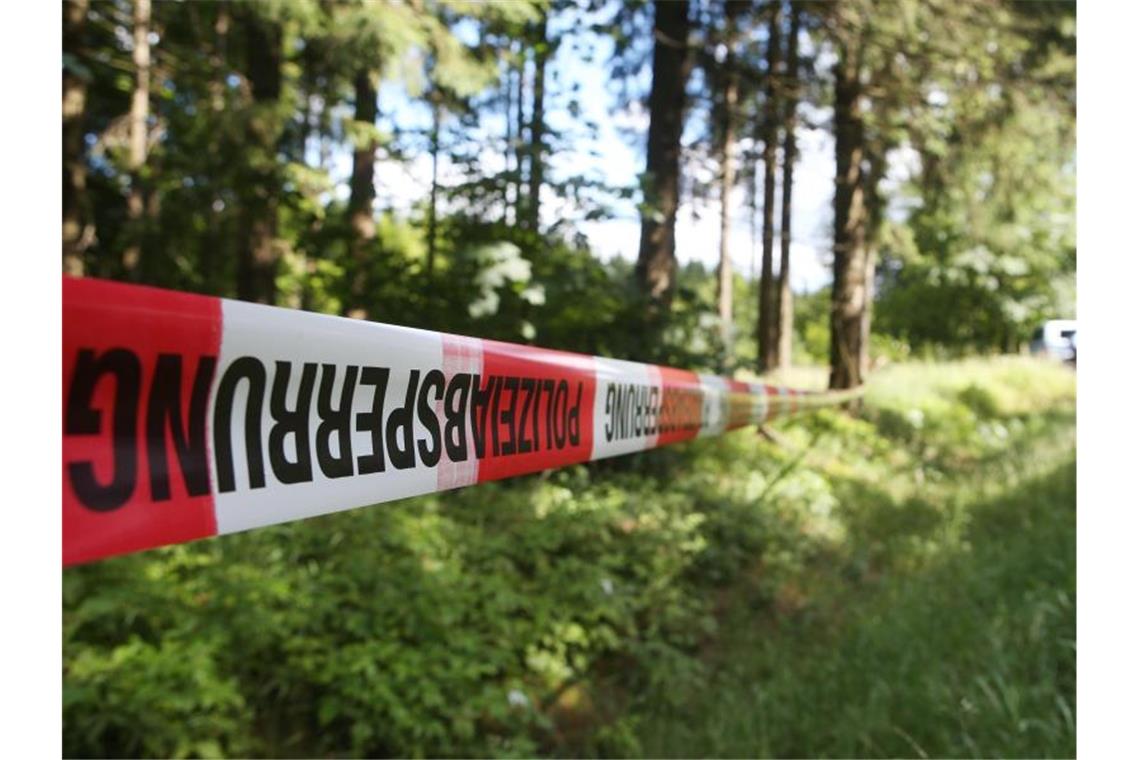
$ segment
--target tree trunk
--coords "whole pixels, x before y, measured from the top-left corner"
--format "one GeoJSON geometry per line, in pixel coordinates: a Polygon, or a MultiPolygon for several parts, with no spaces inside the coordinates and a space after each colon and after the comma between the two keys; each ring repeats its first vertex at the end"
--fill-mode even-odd
{"type": "Polygon", "coordinates": [[[717,300],[722,342],[722,369],[728,369],[733,353],[734,331],[733,308],[733,274],[730,250],[731,224],[731,196],[736,180],[735,151],[735,126],[739,85],[735,54],[736,36],[736,17],[745,7],[742,3],[729,0],[725,6],[725,44],[727,49],[724,64],[722,103],[723,107],[723,122],[720,163],[721,167],[720,210],[720,244],[717,277],[717,300]]]}
{"type": "Polygon", "coordinates": [[[146,202],[142,171],[146,162],[149,106],[150,58],[150,35],[151,0],[135,0],[133,14],[133,59],[135,78],[129,114],[129,141],[128,170],[130,174],[130,186],[127,203],[127,213],[129,242],[121,257],[126,276],[137,280],[142,248],[144,217],[146,202]]]}
{"type": "Polygon", "coordinates": [[[758,175],[756,169],[756,163],[755,156],[751,155],[745,158],[746,181],[748,189],[749,225],[750,247],[750,263],[749,282],[757,282],[757,261],[756,257],[757,247],[757,220],[759,196],[757,186],[758,175]]]}
{"type": "Polygon", "coordinates": [[[867,345],[864,339],[864,315],[868,305],[866,232],[867,214],[865,199],[866,183],[863,170],[864,150],[864,125],[860,102],[862,95],[859,52],[849,43],[840,43],[835,71],[835,125],[836,185],[834,219],[834,273],[831,312],[830,388],[843,389],[859,386],[863,380],[862,368],[867,365],[867,345]]]}
{"type": "Polygon", "coordinates": [[[647,142],[646,170],[639,251],[635,274],[640,287],[657,306],[666,306],[671,302],[676,268],[674,227],[679,204],[681,139],[685,108],[685,91],[691,67],[691,58],[688,39],[690,29],[689,2],[667,2],[660,0],[655,3],[653,77],[649,101],[650,121],[647,142]]]}
{"type": "Polygon", "coordinates": [[[433,276],[437,242],[438,188],[438,167],[440,148],[440,134],[442,115],[441,94],[437,88],[433,88],[431,95],[432,124],[431,133],[431,153],[432,163],[428,226],[428,244],[426,266],[427,279],[430,283],[433,276]]]}
{"type": "Polygon", "coordinates": [[[771,13],[767,51],[767,72],[765,89],[763,162],[764,166],[762,246],[761,273],[759,293],[758,336],[758,367],[761,372],[774,368],[778,362],[777,303],[773,275],[773,257],[776,149],[779,112],[778,107],[777,68],[779,60],[780,30],[780,3],[773,3],[771,13]]]}
{"type": "Polygon", "coordinates": [[[524,108],[527,63],[526,58],[526,48],[519,44],[519,62],[515,105],[516,135],[514,144],[516,173],[515,180],[515,207],[514,216],[515,224],[521,226],[525,224],[527,199],[525,194],[526,180],[524,171],[527,155],[525,147],[524,134],[526,127],[524,108]]]}
{"type": "MultiPolygon", "coordinates": [[[[375,194],[374,175],[376,143],[370,134],[366,137],[359,138],[353,149],[353,160],[348,209],[351,234],[350,249],[353,271],[349,273],[350,290],[347,315],[364,319],[367,315],[371,244],[376,239],[376,225],[373,208],[375,194]]],[[[374,129],[378,111],[377,90],[370,71],[362,69],[354,76],[355,104],[354,120],[358,126],[366,125],[369,130],[374,129]]]]}
{"type": "Polygon", "coordinates": [[[276,272],[279,255],[276,244],[277,218],[277,194],[276,149],[280,128],[279,119],[274,112],[279,101],[282,85],[280,28],[260,20],[248,10],[245,22],[247,67],[246,74],[253,98],[246,126],[248,150],[259,154],[256,161],[251,160],[246,185],[243,189],[243,221],[245,245],[239,260],[238,277],[238,297],[244,300],[273,304],[276,298],[276,272]]]}
{"type": "Polygon", "coordinates": [[[512,168],[514,136],[513,130],[514,122],[511,117],[513,98],[513,67],[508,56],[506,62],[504,84],[505,113],[504,124],[505,122],[504,163],[503,206],[502,221],[504,225],[510,224],[510,211],[514,202],[512,195],[512,186],[514,191],[514,198],[517,198],[517,185],[513,181],[514,174],[512,168]]]}
{"type": "Polygon", "coordinates": [[[790,268],[792,196],[796,155],[796,111],[798,96],[798,38],[800,26],[800,11],[793,2],[787,46],[783,95],[784,122],[783,167],[781,209],[781,259],[779,277],[779,307],[777,327],[778,337],[777,367],[788,368],[791,364],[794,311],[793,295],[790,282],[790,268]]]}
{"type": "MultiPolygon", "coordinates": [[[[84,252],[93,235],[86,211],[86,162],[84,152],[84,136],[86,104],[86,81],[73,69],[64,68],[62,81],[63,141],[62,255],[64,274],[81,277],[84,273],[84,252]]],[[[84,47],[83,36],[89,1],[85,0],[72,0],[65,4],[63,15],[63,51],[77,58],[84,47]]]]}
{"type": "Polygon", "coordinates": [[[540,194],[544,179],[544,161],[543,142],[545,130],[545,117],[544,106],[546,65],[550,52],[547,36],[547,16],[545,12],[537,25],[536,46],[534,56],[535,63],[529,141],[529,164],[526,227],[537,232],[539,225],[541,205],[540,194]]]}
{"type": "MultiPolygon", "coordinates": [[[[240,260],[239,256],[234,256],[237,237],[231,215],[213,209],[208,231],[202,236],[198,265],[201,281],[206,292],[226,291],[233,284],[228,279],[224,262],[240,260]]],[[[208,57],[210,74],[207,86],[209,108],[216,114],[225,110],[226,79],[231,70],[227,62],[231,21],[230,8],[219,4],[214,20],[213,31],[208,57]]],[[[215,134],[209,144],[212,149],[218,149],[229,139],[215,134]]],[[[195,12],[205,12],[202,5],[194,6],[195,12]]]]}
{"type": "Polygon", "coordinates": [[[863,348],[860,357],[860,377],[865,379],[870,371],[870,334],[875,288],[875,277],[877,258],[885,201],[879,193],[878,187],[886,172],[886,160],[883,150],[876,149],[868,151],[869,155],[865,194],[868,209],[867,218],[866,249],[864,264],[864,277],[865,303],[860,322],[860,344],[863,348]]]}

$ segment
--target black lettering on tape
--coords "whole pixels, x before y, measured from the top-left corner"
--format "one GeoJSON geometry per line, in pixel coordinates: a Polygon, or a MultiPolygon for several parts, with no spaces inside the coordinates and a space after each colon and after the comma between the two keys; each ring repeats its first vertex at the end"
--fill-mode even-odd
{"type": "Polygon", "coordinates": [[[554,438],[555,444],[558,449],[564,448],[566,442],[567,410],[569,390],[567,381],[563,379],[558,381],[557,389],[554,396],[555,406],[553,417],[554,421],[554,438]]]}
{"type": "Polygon", "coordinates": [[[384,409],[387,386],[389,378],[389,368],[366,366],[361,369],[360,386],[373,386],[372,406],[370,412],[359,412],[355,418],[356,431],[370,433],[372,448],[370,453],[361,455],[357,459],[358,474],[371,474],[385,471],[384,430],[384,409]]]}
{"type": "Polygon", "coordinates": [[[542,387],[546,394],[547,401],[546,410],[546,450],[550,450],[554,448],[553,437],[553,416],[555,396],[555,381],[551,379],[542,380],[542,387]]]}
{"type": "Polygon", "coordinates": [[[318,465],[322,473],[329,478],[347,477],[353,475],[353,455],[351,445],[351,416],[356,383],[359,370],[357,366],[351,365],[347,366],[342,384],[339,403],[334,410],[332,404],[333,386],[337,373],[335,364],[321,364],[321,378],[317,401],[317,411],[319,422],[316,433],[316,453],[318,465]],[[331,443],[335,435],[337,443],[337,455],[333,456],[331,443]]]}
{"type": "Polygon", "coordinates": [[[542,380],[534,379],[533,383],[535,390],[535,396],[533,404],[532,421],[532,439],[533,449],[537,452],[541,447],[539,436],[540,422],[540,404],[542,393],[542,380]]]}
{"type": "Polygon", "coordinates": [[[521,378],[519,385],[519,394],[524,400],[518,417],[517,440],[517,450],[519,454],[529,453],[535,449],[531,440],[526,438],[527,418],[533,401],[534,391],[536,381],[532,378],[521,378]]]}
{"type": "Polygon", "coordinates": [[[451,379],[445,392],[443,409],[445,419],[443,440],[448,457],[453,462],[467,461],[466,409],[471,383],[471,375],[466,373],[457,373],[451,379]]]}
{"type": "Polygon", "coordinates": [[[421,461],[425,465],[430,467],[438,464],[442,453],[442,446],[439,422],[432,403],[441,399],[444,391],[445,377],[439,369],[432,369],[424,376],[424,380],[420,388],[418,404],[418,412],[421,423],[427,431],[430,445],[425,445],[425,440],[419,440],[417,446],[421,461]],[[435,388],[434,394],[430,389],[435,388]]]}
{"type": "Polygon", "coordinates": [[[159,354],[151,384],[147,407],[146,432],[151,500],[160,501],[171,499],[170,476],[166,445],[166,431],[169,427],[175,453],[181,470],[186,491],[189,496],[201,496],[209,493],[209,478],[206,441],[206,420],[210,386],[217,360],[214,356],[199,357],[192,389],[188,420],[184,423],[182,415],[182,356],[175,354],[159,354]]]}
{"type": "Polygon", "coordinates": [[[491,404],[491,398],[494,388],[494,376],[487,377],[485,386],[480,387],[480,375],[474,373],[472,377],[470,415],[471,430],[477,459],[484,459],[486,452],[487,417],[491,404]]]}
{"type": "Polygon", "coordinates": [[[236,359],[227,367],[220,380],[215,400],[214,419],[214,445],[216,472],[219,492],[235,491],[232,431],[233,408],[238,384],[245,379],[249,387],[245,407],[245,424],[244,435],[250,488],[260,488],[265,486],[265,479],[261,435],[261,414],[266,382],[266,371],[264,365],[255,357],[245,356],[236,359]]]}
{"type": "Polygon", "coordinates": [[[660,393],[660,388],[657,386],[652,386],[649,393],[649,416],[647,426],[647,435],[655,435],[658,431],[660,409],[659,403],[660,393]]]}
{"type": "Polygon", "coordinates": [[[577,384],[577,392],[574,406],[570,408],[568,415],[567,428],[569,432],[569,441],[571,446],[578,446],[580,443],[580,415],[583,392],[583,383],[579,381],[577,384]]]}
{"type": "Polygon", "coordinates": [[[291,363],[287,361],[277,361],[270,402],[270,411],[273,423],[269,431],[269,457],[272,469],[278,480],[285,485],[312,481],[312,468],[309,435],[310,409],[318,365],[308,362],[303,364],[300,383],[294,408],[290,410],[286,405],[286,395],[291,373],[291,363]],[[284,446],[286,437],[291,435],[295,443],[296,461],[290,462],[286,456],[284,446]]]}
{"type": "Polygon", "coordinates": [[[492,395],[491,418],[491,425],[492,449],[494,456],[500,456],[500,441],[499,437],[500,417],[500,400],[503,384],[503,378],[499,376],[492,376],[494,383],[494,389],[492,395]]]}
{"type": "Polygon", "coordinates": [[[615,386],[611,383],[607,383],[604,407],[605,418],[604,431],[605,439],[607,443],[612,442],[615,430],[614,429],[615,386]]]}
{"type": "Polygon", "coordinates": [[[404,404],[391,412],[385,425],[386,439],[389,460],[395,469],[408,469],[415,466],[414,432],[413,424],[416,396],[420,374],[419,370],[411,370],[406,392],[404,404]]]}
{"type": "Polygon", "coordinates": [[[83,349],[79,351],[68,396],[64,431],[66,435],[98,435],[101,431],[101,413],[91,406],[97,385],[104,376],[111,376],[115,382],[114,408],[112,412],[112,437],[113,465],[111,482],[104,484],[97,480],[92,461],[72,462],[68,464],[69,479],[81,504],[94,511],[111,511],[124,505],[131,497],[136,486],[138,450],[137,445],[137,420],[141,386],[141,364],[136,354],[124,348],[113,348],[96,357],[94,350],[83,349]]]}
{"type": "Polygon", "coordinates": [[[500,452],[495,452],[507,456],[516,453],[515,429],[514,424],[518,399],[518,394],[520,379],[517,377],[507,377],[501,386],[510,392],[510,399],[506,409],[496,419],[496,429],[500,423],[506,427],[506,439],[503,443],[500,452]]]}

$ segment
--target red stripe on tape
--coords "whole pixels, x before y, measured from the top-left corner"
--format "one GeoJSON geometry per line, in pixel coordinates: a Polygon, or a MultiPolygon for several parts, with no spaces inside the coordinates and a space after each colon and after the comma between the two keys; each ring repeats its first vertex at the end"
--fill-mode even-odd
{"type": "Polygon", "coordinates": [[[663,445],[695,438],[700,433],[703,402],[703,394],[697,373],[668,367],[657,367],[662,383],[662,397],[659,426],[658,445],[663,445]]]}
{"type": "Polygon", "coordinates": [[[205,417],[222,335],[220,299],[84,279],[63,280],[63,559],[66,564],[214,535],[216,527],[210,484],[211,472],[205,417]]]}
{"type": "Polygon", "coordinates": [[[483,482],[588,461],[593,448],[593,414],[596,383],[594,360],[589,356],[483,340],[483,375],[480,394],[488,394],[486,405],[479,409],[477,428],[481,427],[484,413],[490,418],[486,428],[486,456],[479,463],[479,481],[483,482]]]}
{"type": "Polygon", "coordinates": [[[63,279],[63,561],[70,564],[583,462],[712,434],[750,424],[763,411],[765,420],[796,411],[801,392],[668,368],[352,320],[103,281],[63,279]]]}

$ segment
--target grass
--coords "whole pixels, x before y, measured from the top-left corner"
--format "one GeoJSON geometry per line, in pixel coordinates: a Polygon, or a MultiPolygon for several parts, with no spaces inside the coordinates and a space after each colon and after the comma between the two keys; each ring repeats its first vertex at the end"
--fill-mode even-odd
{"type": "Polygon", "coordinates": [[[1075,376],[1065,369],[1021,358],[934,365],[901,365],[880,373],[869,389],[863,420],[827,415],[783,431],[806,451],[797,476],[816,474],[827,481],[833,499],[795,531],[775,534],[755,567],[725,590],[718,634],[706,649],[707,676],[697,687],[667,699],[645,700],[609,730],[627,742],[610,751],[665,757],[714,756],[1075,756],[1075,376]]]}
{"type": "MultiPolygon", "coordinates": [[[[64,572],[64,752],[69,756],[885,756],[1072,756],[1075,724],[1074,372],[1021,358],[941,364],[900,364],[876,374],[859,416],[830,409],[773,424],[771,440],[746,430],[619,458],[95,563],[64,572]]],[[[790,382],[807,388],[824,377],[805,369],[790,382]]]]}

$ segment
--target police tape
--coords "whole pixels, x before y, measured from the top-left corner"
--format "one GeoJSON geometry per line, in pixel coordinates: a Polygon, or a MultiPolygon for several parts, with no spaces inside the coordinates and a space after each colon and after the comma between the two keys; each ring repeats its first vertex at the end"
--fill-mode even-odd
{"type": "Polygon", "coordinates": [[[65,565],[325,514],[628,453],[726,431],[854,398],[860,391],[813,393],[674,369],[118,283],[63,278],[63,561],[65,565]]]}

